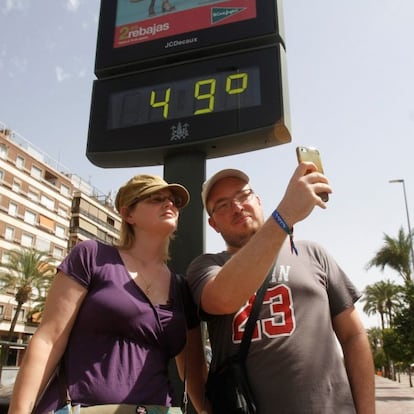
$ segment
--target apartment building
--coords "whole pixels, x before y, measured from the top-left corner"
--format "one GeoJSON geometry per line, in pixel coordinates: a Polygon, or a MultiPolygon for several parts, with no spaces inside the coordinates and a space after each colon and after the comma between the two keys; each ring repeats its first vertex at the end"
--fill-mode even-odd
{"type": "Polygon", "coordinates": [[[69,243],[68,248],[70,249],[81,240],[94,239],[102,241],[108,244],[113,244],[118,241],[121,222],[120,218],[114,210],[114,203],[111,195],[102,195],[88,196],[86,192],[75,188],[72,199],[71,218],[69,232],[69,243]]]}
{"type": "MultiPolygon", "coordinates": [[[[15,132],[7,128],[0,121],[0,266],[8,261],[10,251],[25,247],[31,247],[41,251],[45,251],[58,263],[64,258],[69,250],[80,241],[88,239],[97,239],[111,244],[118,240],[121,220],[114,208],[111,196],[101,194],[91,185],[74,174],[15,132]]],[[[21,310],[15,330],[15,338],[20,345],[14,346],[8,361],[10,365],[18,364],[20,351],[34,332],[37,326],[36,321],[28,321],[28,317],[35,304],[29,301],[21,310]]],[[[5,340],[16,309],[14,292],[1,292],[0,297],[0,340],[5,340]]]]}

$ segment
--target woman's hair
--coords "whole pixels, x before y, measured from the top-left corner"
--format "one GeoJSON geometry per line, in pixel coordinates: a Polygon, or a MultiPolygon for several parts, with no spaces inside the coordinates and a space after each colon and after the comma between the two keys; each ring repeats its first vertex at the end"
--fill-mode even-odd
{"type": "MultiPolygon", "coordinates": [[[[137,202],[147,196],[162,190],[167,189],[181,199],[182,203],[181,208],[188,204],[190,197],[186,188],[179,184],[174,183],[170,184],[160,177],[155,175],[141,174],[133,177],[118,190],[115,202],[115,206],[120,214],[122,207],[126,207],[130,211],[136,207],[137,202]]],[[[120,233],[120,239],[117,245],[120,249],[127,249],[131,248],[135,240],[134,230],[132,225],[122,219],[120,233]]],[[[164,260],[168,262],[169,256],[169,246],[173,236],[172,234],[165,242],[165,249],[164,260]]]]}

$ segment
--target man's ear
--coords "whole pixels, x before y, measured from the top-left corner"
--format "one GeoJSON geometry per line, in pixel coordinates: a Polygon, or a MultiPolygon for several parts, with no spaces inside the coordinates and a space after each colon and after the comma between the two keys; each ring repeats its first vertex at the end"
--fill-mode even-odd
{"type": "Polygon", "coordinates": [[[218,233],[220,233],[220,232],[214,219],[211,215],[208,219],[208,222],[211,227],[218,233]]]}

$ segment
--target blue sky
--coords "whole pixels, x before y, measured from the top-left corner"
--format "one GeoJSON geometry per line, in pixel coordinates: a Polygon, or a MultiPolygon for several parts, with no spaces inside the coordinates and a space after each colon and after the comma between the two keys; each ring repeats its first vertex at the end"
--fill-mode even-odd
{"type": "MultiPolygon", "coordinates": [[[[311,217],[295,226],[296,238],[315,239],[330,251],[360,289],[381,279],[401,280],[392,270],[365,269],[365,265],[382,245],[384,232],[394,237],[402,225],[407,232],[407,221],[402,184],[388,184],[389,179],[404,179],[411,220],[414,224],[414,177],[412,171],[414,147],[414,56],[412,42],[414,38],[414,2],[410,0],[284,0],[284,15],[292,137],[292,143],[268,149],[207,161],[207,176],[224,167],[242,168],[250,175],[253,187],[263,200],[267,215],[276,206],[296,165],[295,145],[311,145],[319,148],[323,158],[325,171],[334,189],[327,211],[315,210],[311,217]]],[[[144,172],[163,174],[162,166],[119,169],[102,169],[91,164],[85,157],[99,9],[99,0],[45,0],[38,2],[27,0],[0,0],[0,121],[103,192],[115,191],[133,174],[144,172]]],[[[214,251],[225,248],[220,238],[208,229],[207,236],[207,250],[214,251]]],[[[377,324],[376,318],[364,318],[367,325],[377,324]]]]}

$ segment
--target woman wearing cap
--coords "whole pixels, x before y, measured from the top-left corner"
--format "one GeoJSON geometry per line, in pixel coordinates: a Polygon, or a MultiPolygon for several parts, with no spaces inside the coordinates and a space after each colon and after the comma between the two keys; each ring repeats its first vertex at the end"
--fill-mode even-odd
{"type": "Polygon", "coordinates": [[[73,406],[78,406],[87,413],[179,413],[179,408],[171,408],[172,393],[168,378],[168,364],[171,357],[176,357],[179,374],[183,377],[184,365],[191,399],[197,411],[202,411],[204,383],[207,371],[202,348],[199,322],[194,311],[187,308],[193,304],[186,299],[187,288],[167,266],[169,242],[176,228],[180,209],[189,203],[189,193],[180,184],[169,184],[159,177],[150,175],[137,175],[120,188],[116,197],[115,205],[122,218],[120,241],[117,247],[90,240],[77,244],[59,266],[57,274],[49,292],[41,323],[31,340],[16,380],[9,410],[10,414],[55,412],[65,404],[63,393],[67,390],[73,406]],[[52,376],[56,366],[60,366],[59,375],[52,376]]]}

